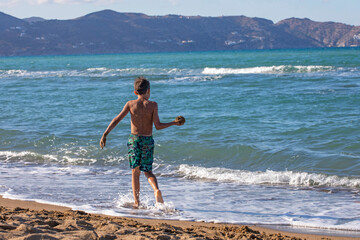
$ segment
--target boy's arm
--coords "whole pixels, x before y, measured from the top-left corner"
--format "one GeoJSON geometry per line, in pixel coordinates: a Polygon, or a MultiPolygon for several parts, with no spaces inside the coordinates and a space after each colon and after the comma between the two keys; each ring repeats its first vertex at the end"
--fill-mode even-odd
{"type": "Polygon", "coordinates": [[[103,150],[103,147],[105,147],[106,143],[106,138],[107,136],[116,126],[128,113],[130,111],[129,102],[127,102],[124,107],[122,111],[120,112],[118,116],[115,117],[108,126],[105,132],[104,132],[100,141],[100,146],[103,150]]]}
{"type": "Polygon", "coordinates": [[[156,129],[158,130],[162,129],[175,125],[180,125],[180,123],[178,122],[173,121],[168,123],[161,123],[158,115],[158,106],[156,102],[155,101],[155,106],[153,114],[153,121],[156,129]]]}

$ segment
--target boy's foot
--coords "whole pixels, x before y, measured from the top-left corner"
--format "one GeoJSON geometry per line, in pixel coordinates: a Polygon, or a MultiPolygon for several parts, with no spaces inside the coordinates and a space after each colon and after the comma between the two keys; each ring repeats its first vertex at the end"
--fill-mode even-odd
{"type": "Polygon", "coordinates": [[[139,207],[139,203],[134,203],[133,207],[134,209],[138,209],[139,207]]]}
{"type": "Polygon", "coordinates": [[[155,193],[155,198],[157,203],[164,203],[161,192],[160,190],[156,190],[155,193]]]}

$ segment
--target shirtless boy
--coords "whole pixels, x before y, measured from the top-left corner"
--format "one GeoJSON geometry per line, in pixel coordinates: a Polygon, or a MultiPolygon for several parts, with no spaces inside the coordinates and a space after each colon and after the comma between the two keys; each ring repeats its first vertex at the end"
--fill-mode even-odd
{"type": "Polygon", "coordinates": [[[156,129],[159,130],[175,125],[181,125],[181,123],[177,120],[167,123],[161,123],[158,114],[158,107],[157,103],[153,101],[149,101],[150,95],[150,85],[149,81],[142,77],[138,77],[134,83],[134,93],[139,97],[135,100],[128,101],[121,112],[111,122],[104,133],[100,141],[100,147],[103,148],[106,144],[106,137],[125,116],[130,112],[131,118],[131,133],[127,144],[128,148],[128,153],[130,165],[132,169],[132,186],[134,198],[134,206],[135,208],[139,207],[140,202],[139,198],[140,188],[140,183],[139,179],[140,175],[140,171],[143,171],[154,191],[155,198],[157,203],[163,203],[162,193],[159,189],[156,177],[152,172],[153,155],[154,147],[154,141],[152,135],[152,127],[154,123],[156,129]]]}

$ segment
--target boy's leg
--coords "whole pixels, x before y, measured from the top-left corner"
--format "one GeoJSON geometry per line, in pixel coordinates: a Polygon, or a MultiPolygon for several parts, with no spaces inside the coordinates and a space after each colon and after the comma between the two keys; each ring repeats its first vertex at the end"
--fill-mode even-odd
{"type": "Polygon", "coordinates": [[[147,178],[149,183],[152,187],[154,191],[155,197],[157,203],[164,203],[161,192],[158,187],[158,185],[156,177],[151,171],[147,172],[144,172],[144,173],[147,178]]]}
{"type": "Polygon", "coordinates": [[[132,169],[132,186],[134,198],[134,206],[135,208],[139,207],[140,202],[139,198],[140,190],[140,179],[139,181],[140,175],[140,171],[139,166],[137,167],[132,169]]]}
{"type": "Polygon", "coordinates": [[[140,173],[141,151],[141,147],[139,146],[140,140],[138,136],[130,134],[129,139],[127,144],[128,148],[128,155],[129,159],[130,167],[132,170],[132,187],[134,198],[134,206],[135,208],[139,207],[140,203],[139,197],[140,191],[140,182],[139,177],[140,179],[140,173]]]}

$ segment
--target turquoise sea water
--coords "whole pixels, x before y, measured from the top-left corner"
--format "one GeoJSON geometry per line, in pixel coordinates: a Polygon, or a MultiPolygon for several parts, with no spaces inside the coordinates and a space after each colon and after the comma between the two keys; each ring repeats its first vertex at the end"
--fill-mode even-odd
{"type": "Polygon", "coordinates": [[[91,212],[99,212],[115,215],[255,224],[276,224],[286,226],[348,230],[360,233],[360,49],[284,50],[223,52],[140,54],[0,58],[0,193],[6,197],[56,203],[91,212]],[[171,121],[180,114],[187,119],[186,125],[153,132],[156,145],[154,169],[166,202],[164,206],[155,206],[151,188],[142,175],[141,198],[143,205],[140,210],[131,210],[131,173],[128,165],[126,144],[130,129],[130,116],[126,117],[110,134],[104,151],[99,148],[99,139],[109,123],[120,111],[127,101],[135,98],[133,91],[133,79],[141,74],[151,81],[151,100],[158,101],[160,119],[164,122],[171,121]]]}

